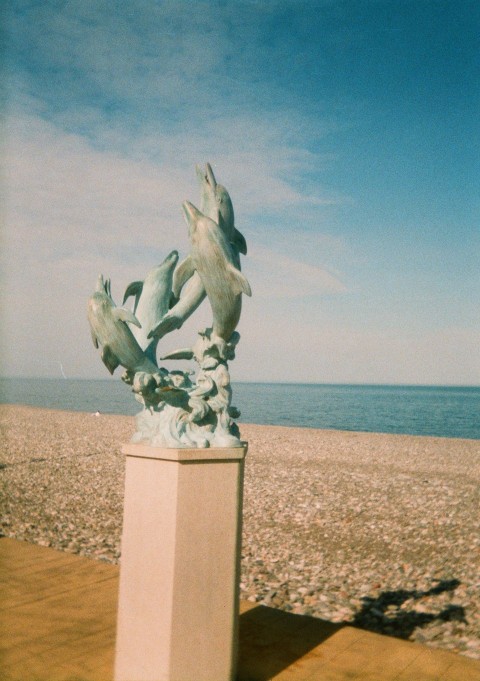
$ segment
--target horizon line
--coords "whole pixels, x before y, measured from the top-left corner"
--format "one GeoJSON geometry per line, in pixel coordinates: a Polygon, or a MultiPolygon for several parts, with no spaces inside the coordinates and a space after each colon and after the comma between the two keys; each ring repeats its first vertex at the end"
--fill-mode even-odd
{"type": "MultiPolygon", "coordinates": [[[[334,386],[345,387],[393,387],[456,388],[480,388],[480,383],[421,383],[389,382],[353,382],[331,381],[298,381],[252,380],[234,380],[233,384],[288,385],[334,386]]],[[[0,375],[0,380],[45,380],[72,381],[113,381],[117,377],[86,377],[74,376],[70,377],[48,376],[0,375]]]]}

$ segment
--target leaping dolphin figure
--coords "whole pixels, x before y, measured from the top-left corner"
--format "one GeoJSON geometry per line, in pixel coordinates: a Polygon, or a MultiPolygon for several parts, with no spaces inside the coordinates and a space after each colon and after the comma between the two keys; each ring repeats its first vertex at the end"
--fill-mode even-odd
{"type": "Polygon", "coordinates": [[[224,232],[217,223],[205,215],[189,202],[185,201],[182,206],[188,226],[192,249],[190,255],[193,267],[199,276],[210,302],[213,314],[213,335],[228,342],[239,321],[241,309],[241,293],[251,296],[250,286],[246,278],[236,266],[235,253],[224,232]]]}
{"type": "Polygon", "coordinates": [[[140,328],[135,326],[131,329],[138,343],[147,356],[152,362],[156,363],[156,348],[160,337],[152,339],[148,337],[151,329],[155,329],[169,309],[172,296],[172,290],[173,272],[178,261],[178,252],[174,250],[167,256],[163,262],[148,273],[144,281],[134,281],[127,288],[124,295],[123,305],[130,296],[135,295],[134,312],[140,324],[140,328]]]}
{"type": "Polygon", "coordinates": [[[101,274],[98,279],[95,291],[88,301],[88,316],[93,342],[96,348],[102,347],[101,358],[111,375],[119,365],[135,372],[141,371],[149,373],[154,373],[158,371],[158,367],[146,356],[133,335],[127,323],[140,327],[140,322],[130,310],[116,307],[111,295],[111,289],[110,280],[104,280],[101,274]]]}
{"type": "Polygon", "coordinates": [[[247,254],[247,246],[245,238],[234,226],[234,214],[233,205],[229,194],[225,187],[217,183],[212,169],[210,164],[206,162],[206,167],[204,171],[199,165],[196,165],[196,172],[200,183],[201,191],[201,196],[200,211],[220,225],[220,218],[223,222],[223,230],[228,241],[235,246],[239,252],[245,255],[247,254]]]}
{"type": "MultiPolygon", "coordinates": [[[[200,185],[201,193],[200,211],[218,224],[231,246],[231,250],[235,267],[241,270],[239,253],[247,254],[247,246],[244,236],[234,227],[234,215],[232,202],[228,192],[224,186],[217,183],[211,167],[208,162],[204,171],[198,164],[196,170],[200,185]]],[[[150,332],[149,336],[159,339],[173,330],[181,327],[186,319],[196,310],[206,297],[206,292],[203,284],[195,268],[190,254],[182,262],[175,271],[173,279],[173,295],[178,301],[155,328],[150,332]]]]}

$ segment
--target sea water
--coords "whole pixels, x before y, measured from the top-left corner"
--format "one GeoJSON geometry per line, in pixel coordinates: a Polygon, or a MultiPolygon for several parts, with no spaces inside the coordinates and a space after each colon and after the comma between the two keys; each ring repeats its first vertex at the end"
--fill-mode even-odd
{"type": "MultiPolygon", "coordinates": [[[[395,386],[379,385],[331,385],[263,383],[233,383],[233,404],[241,410],[240,422],[250,423],[360,431],[480,439],[480,387],[395,386]]],[[[57,409],[130,415],[136,414],[141,408],[128,386],[119,379],[97,380],[25,378],[0,378],[0,401],[7,403],[17,403],[57,409]]]]}

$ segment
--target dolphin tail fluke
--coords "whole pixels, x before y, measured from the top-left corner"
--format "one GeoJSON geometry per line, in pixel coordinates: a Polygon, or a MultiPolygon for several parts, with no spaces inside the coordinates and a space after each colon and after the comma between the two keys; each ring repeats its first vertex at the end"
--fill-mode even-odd
{"type": "Polygon", "coordinates": [[[119,365],[120,363],[117,357],[108,345],[107,345],[102,348],[101,358],[103,362],[111,374],[113,374],[115,370],[119,365]]]}
{"type": "Polygon", "coordinates": [[[244,255],[247,255],[247,246],[246,241],[244,237],[240,231],[234,228],[232,238],[232,243],[237,247],[238,251],[244,255]]]}
{"type": "Polygon", "coordinates": [[[252,295],[250,284],[243,274],[237,269],[229,263],[227,268],[231,282],[233,292],[236,294],[244,293],[248,296],[252,295]]]}
{"type": "Polygon", "coordinates": [[[126,300],[131,296],[135,296],[134,313],[135,313],[138,305],[139,299],[143,289],[144,281],[134,281],[129,284],[126,289],[124,294],[123,303],[121,304],[125,304],[126,300]]]}
{"type": "Polygon", "coordinates": [[[125,308],[115,308],[112,313],[115,318],[123,322],[133,324],[139,328],[141,328],[141,324],[135,315],[129,310],[125,308]]]}
{"type": "Polygon", "coordinates": [[[181,291],[183,287],[187,280],[191,278],[195,270],[193,260],[189,254],[176,269],[173,276],[173,282],[172,287],[173,291],[173,295],[178,299],[181,291]]]}

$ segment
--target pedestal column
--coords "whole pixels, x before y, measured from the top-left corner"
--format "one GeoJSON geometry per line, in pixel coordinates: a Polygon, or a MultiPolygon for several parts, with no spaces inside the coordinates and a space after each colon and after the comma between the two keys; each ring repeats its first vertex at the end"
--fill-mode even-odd
{"type": "Polygon", "coordinates": [[[238,586],[239,582],[244,459],[247,447],[207,449],[162,449],[140,444],[131,444],[122,448],[127,457],[115,668],[115,681],[232,681],[235,676],[238,636],[238,586]]]}

